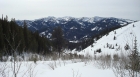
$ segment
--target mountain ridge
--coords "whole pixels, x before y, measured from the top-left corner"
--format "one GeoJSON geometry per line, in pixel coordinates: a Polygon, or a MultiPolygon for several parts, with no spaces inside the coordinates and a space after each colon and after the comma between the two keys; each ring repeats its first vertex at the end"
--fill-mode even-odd
{"type": "MultiPolygon", "coordinates": [[[[97,16],[93,17],[82,17],[78,18],[66,16],[67,17],[56,17],[51,16],[47,17],[33,20],[25,20],[25,21],[27,24],[28,29],[34,32],[37,31],[41,34],[39,35],[44,35],[49,38],[51,37],[52,30],[53,32],[54,27],[59,26],[61,27],[64,33],[65,38],[70,41],[77,41],[85,39],[85,35],[86,36],[87,36],[86,38],[90,38],[92,36],[101,32],[102,31],[110,28],[119,27],[129,24],[135,21],[127,19],[125,19],[110,17],[106,18],[108,17],[101,17],[97,16]],[[48,37],[49,35],[50,37],[48,37]]],[[[23,26],[23,24],[24,20],[16,20],[16,23],[21,26],[23,26]]]]}

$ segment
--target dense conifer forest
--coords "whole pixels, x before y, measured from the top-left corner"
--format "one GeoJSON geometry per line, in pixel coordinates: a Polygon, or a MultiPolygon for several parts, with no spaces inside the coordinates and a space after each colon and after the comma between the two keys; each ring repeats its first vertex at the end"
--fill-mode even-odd
{"type": "Polygon", "coordinates": [[[1,19],[0,17],[0,54],[3,55],[12,55],[14,50],[16,50],[16,54],[20,55],[21,54],[24,52],[29,52],[41,54],[45,54],[50,53],[50,47],[51,49],[50,45],[51,47],[50,41],[44,36],[38,34],[40,33],[36,32],[32,32],[27,29],[26,21],[25,23],[24,21],[24,26],[22,27],[18,26],[15,22],[15,19],[11,19],[11,21],[8,21],[8,17],[6,16],[4,19],[3,15],[1,19]]]}

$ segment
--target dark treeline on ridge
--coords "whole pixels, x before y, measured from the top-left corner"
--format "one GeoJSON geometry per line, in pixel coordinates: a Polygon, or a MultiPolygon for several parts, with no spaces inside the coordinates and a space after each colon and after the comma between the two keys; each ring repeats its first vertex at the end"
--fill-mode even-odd
{"type": "Polygon", "coordinates": [[[13,51],[16,50],[17,52],[15,53],[19,55],[22,54],[24,52],[29,52],[41,54],[45,54],[50,53],[51,44],[49,40],[44,36],[40,36],[38,32],[34,32],[34,33],[28,30],[27,27],[26,23],[24,21],[24,26],[22,27],[18,26],[15,21],[15,19],[11,19],[11,21],[8,21],[8,17],[7,16],[4,18],[3,19],[3,15],[1,19],[0,17],[0,55],[13,55],[13,51]]]}

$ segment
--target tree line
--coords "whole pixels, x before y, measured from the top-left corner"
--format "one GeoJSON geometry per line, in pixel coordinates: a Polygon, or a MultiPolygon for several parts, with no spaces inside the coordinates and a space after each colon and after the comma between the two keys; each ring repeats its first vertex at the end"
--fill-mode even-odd
{"type": "Polygon", "coordinates": [[[45,54],[50,53],[51,49],[49,48],[51,48],[51,44],[49,40],[44,36],[40,36],[38,32],[32,32],[27,29],[27,25],[25,21],[24,22],[24,26],[22,27],[17,25],[15,21],[15,19],[11,19],[11,21],[8,21],[8,16],[4,17],[2,15],[2,18],[0,18],[0,55],[13,55],[13,49],[16,49],[16,52],[15,53],[19,55],[23,53],[24,52],[31,52],[41,54],[45,54]]]}

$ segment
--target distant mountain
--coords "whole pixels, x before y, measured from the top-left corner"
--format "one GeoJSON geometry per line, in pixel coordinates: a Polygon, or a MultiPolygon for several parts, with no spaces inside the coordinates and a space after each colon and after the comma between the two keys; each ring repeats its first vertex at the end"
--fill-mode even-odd
{"type": "MultiPolygon", "coordinates": [[[[33,32],[37,31],[41,34],[39,35],[44,35],[48,38],[52,37],[51,36],[52,30],[53,32],[54,27],[58,26],[62,26],[61,27],[64,33],[65,38],[70,41],[77,41],[82,40],[88,38],[89,38],[94,35],[99,33],[107,29],[119,27],[124,26],[133,22],[135,21],[132,20],[116,18],[111,17],[109,18],[100,17],[96,16],[97,17],[90,17],[92,18],[86,17],[77,18],[71,17],[62,17],[58,18],[54,17],[49,17],[33,20],[25,20],[27,24],[29,30],[33,31],[33,32]]],[[[23,26],[23,24],[24,20],[16,20],[16,23],[21,26],[23,26]]]]}

